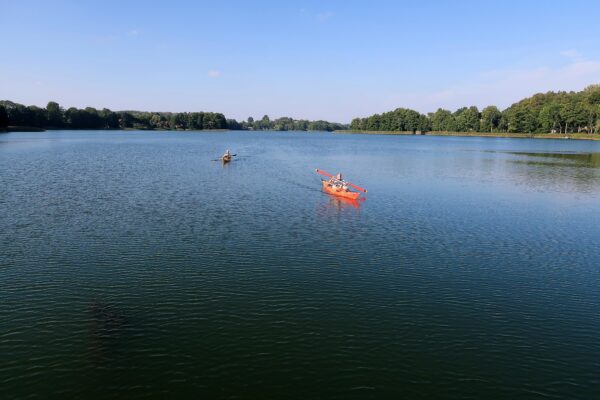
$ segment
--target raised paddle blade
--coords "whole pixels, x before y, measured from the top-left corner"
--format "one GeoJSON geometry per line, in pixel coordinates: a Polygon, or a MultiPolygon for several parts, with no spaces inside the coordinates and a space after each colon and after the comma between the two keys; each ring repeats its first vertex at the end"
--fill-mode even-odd
{"type": "Polygon", "coordinates": [[[365,193],[367,193],[367,190],[356,185],[349,182],[344,182],[348,185],[352,187],[357,190],[361,191],[365,193]]]}
{"type": "Polygon", "coordinates": [[[317,169],[316,168],[316,172],[322,175],[330,177],[333,177],[333,175],[321,170],[317,169]]]}

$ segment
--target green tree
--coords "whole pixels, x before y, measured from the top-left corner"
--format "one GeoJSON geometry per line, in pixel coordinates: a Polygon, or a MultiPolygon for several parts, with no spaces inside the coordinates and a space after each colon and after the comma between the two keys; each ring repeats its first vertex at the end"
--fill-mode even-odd
{"type": "Polygon", "coordinates": [[[200,112],[198,113],[196,113],[195,124],[195,125],[197,129],[203,129],[204,125],[204,113],[200,112]]]}
{"type": "Polygon", "coordinates": [[[372,116],[367,118],[366,125],[366,130],[375,131],[379,131],[381,126],[381,116],[378,114],[376,114],[372,116]]]}
{"type": "Polygon", "coordinates": [[[241,130],[243,126],[234,119],[227,119],[227,129],[234,130],[241,130]]]}
{"type": "Polygon", "coordinates": [[[48,122],[46,110],[35,106],[27,106],[28,112],[28,120],[25,125],[36,127],[43,128],[48,126],[48,122]]]}
{"type": "Polygon", "coordinates": [[[560,114],[561,120],[565,123],[564,133],[572,132],[575,124],[577,123],[577,111],[575,107],[575,103],[570,99],[569,99],[561,105],[560,110],[560,114]]]}
{"type": "Polygon", "coordinates": [[[454,117],[456,122],[456,127],[459,132],[479,131],[479,126],[480,116],[477,107],[473,106],[468,108],[464,107],[459,109],[454,113],[454,117]]]}
{"type": "Polygon", "coordinates": [[[516,133],[532,133],[536,131],[537,125],[537,120],[531,110],[525,107],[518,107],[507,114],[508,124],[508,131],[516,133]]]}
{"type": "Polygon", "coordinates": [[[271,129],[271,122],[268,116],[269,115],[264,115],[258,124],[259,124],[259,129],[266,130],[271,129]]]}
{"type": "Polygon", "coordinates": [[[109,129],[115,129],[119,127],[119,119],[117,114],[106,108],[104,108],[100,111],[99,115],[103,122],[104,128],[109,129]]]}
{"type": "Polygon", "coordinates": [[[493,131],[498,129],[502,114],[496,106],[488,106],[483,109],[481,113],[480,130],[485,131],[493,132],[493,131]]]}
{"type": "Polygon", "coordinates": [[[5,107],[6,106],[0,105],[0,129],[3,129],[7,127],[8,125],[8,114],[5,107]]]}
{"type": "Polygon", "coordinates": [[[350,128],[350,129],[360,131],[366,130],[365,125],[365,119],[359,118],[355,118],[351,121],[350,128]]]}
{"type": "Polygon", "coordinates": [[[184,113],[175,113],[171,115],[170,122],[169,120],[170,129],[174,130],[179,129],[186,129],[187,115],[184,113]]]}
{"type": "Polygon", "coordinates": [[[453,114],[448,110],[443,109],[439,108],[436,112],[430,113],[429,118],[431,125],[431,129],[434,131],[457,131],[456,125],[453,114]]]}
{"type": "Polygon", "coordinates": [[[296,120],[298,121],[294,121],[294,130],[304,131],[308,130],[309,122],[308,120],[296,120]]]}
{"type": "Polygon", "coordinates": [[[597,132],[597,122],[600,122],[600,83],[595,85],[591,85],[584,89],[584,96],[585,106],[588,118],[587,121],[587,129],[589,133],[597,132]]]}
{"type": "Polygon", "coordinates": [[[294,130],[294,120],[288,117],[277,118],[273,123],[273,130],[279,131],[283,131],[294,130]]]}
{"type": "Polygon", "coordinates": [[[46,107],[47,115],[48,126],[53,127],[59,128],[64,126],[64,121],[63,112],[60,107],[59,104],[53,101],[49,101],[46,107]]]}
{"type": "Polygon", "coordinates": [[[153,129],[161,129],[163,120],[160,114],[156,113],[154,113],[150,118],[150,123],[153,129]]]}
{"type": "Polygon", "coordinates": [[[132,128],[134,119],[132,115],[130,113],[126,112],[122,112],[118,114],[119,118],[119,124],[120,128],[124,129],[125,128],[132,128]]]}
{"type": "Polygon", "coordinates": [[[547,103],[542,107],[538,116],[538,121],[540,125],[542,131],[547,133],[562,129],[562,123],[560,111],[560,106],[556,103],[547,103]]]}

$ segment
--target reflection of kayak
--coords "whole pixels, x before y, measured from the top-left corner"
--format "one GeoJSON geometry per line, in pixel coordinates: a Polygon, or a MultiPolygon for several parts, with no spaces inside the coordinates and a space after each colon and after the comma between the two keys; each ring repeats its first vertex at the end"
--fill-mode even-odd
{"type": "Polygon", "coordinates": [[[223,163],[227,163],[231,161],[232,160],[232,156],[230,155],[224,155],[223,157],[222,155],[222,159],[221,157],[223,163]]]}
{"type": "Polygon", "coordinates": [[[365,199],[364,197],[360,197],[357,199],[353,199],[342,197],[336,196],[334,197],[329,197],[330,203],[330,205],[334,206],[336,208],[340,209],[348,207],[359,208],[360,208],[361,204],[365,199]]]}
{"type": "Polygon", "coordinates": [[[322,183],[323,187],[323,191],[330,194],[348,199],[356,200],[360,196],[360,192],[352,192],[347,189],[345,189],[340,185],[333,185],[323,179],[322,183]]]}

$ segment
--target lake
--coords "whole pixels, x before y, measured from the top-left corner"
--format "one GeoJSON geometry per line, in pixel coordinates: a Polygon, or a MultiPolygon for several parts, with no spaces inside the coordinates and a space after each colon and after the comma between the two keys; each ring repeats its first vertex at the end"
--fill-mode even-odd
{"type": "Polygon", "coordinates": [[[600,395],[600,143],[587,141],[371,135],[287,132],[193,132],[51,131],[0,134],[0,397],[4,399],[127,398],[340,398],[474,398],[497,399],[534,398],[591,399],[600,395]],[[343,173],[346,179],[368,189],[365,201],[354,203],[338,200],[322,192],[316,168],[343,173]],[[238,156],[227,166],[215,161],[227,148],[238,156]]]}

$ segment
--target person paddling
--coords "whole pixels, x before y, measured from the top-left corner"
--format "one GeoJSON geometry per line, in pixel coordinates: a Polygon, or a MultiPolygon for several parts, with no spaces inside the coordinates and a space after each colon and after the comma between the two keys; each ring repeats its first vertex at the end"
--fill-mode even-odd
{"type": "Polygon", "coordinates": [[[221,158],[224,163],[227,163],[231,161],[232,157],[232,155],[229,150],[226,150],[226,151],[221,158]]]}
{"type": "Polygon", "coordinates": [[[335,176],[331,176],[329,180],[329,184],[338,191],[342,190],[348,190],[348,188],[344,181],[341,173],[337,173],[335,176]]]}

